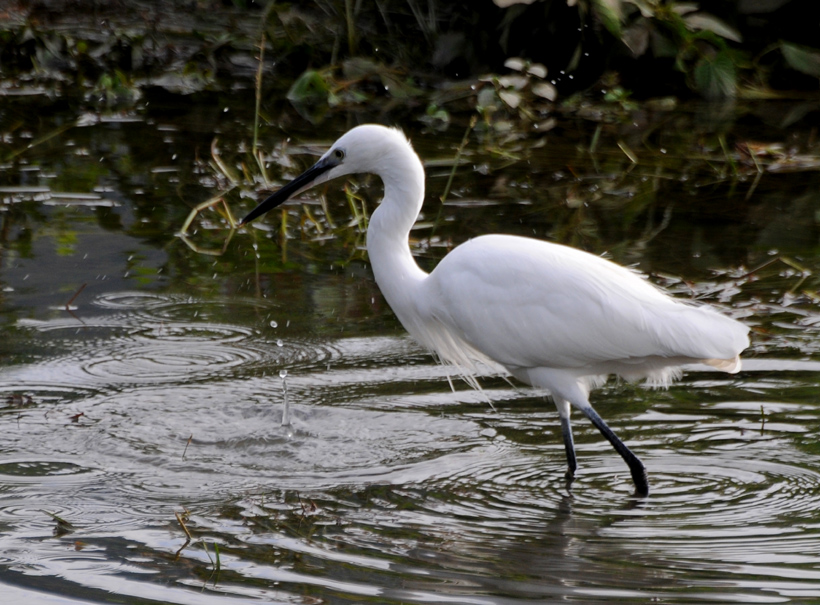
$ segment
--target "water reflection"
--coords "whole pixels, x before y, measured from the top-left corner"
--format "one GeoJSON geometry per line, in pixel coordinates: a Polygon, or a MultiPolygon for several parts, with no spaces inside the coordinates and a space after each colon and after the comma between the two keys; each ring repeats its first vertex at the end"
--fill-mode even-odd
{"type": "MultiPolygon", "coordinates": [[[[660,601],[667,602],[782,602],[820,599],[820,488],[816,381],[820,320],[816,307],[816,173],[767,175],[745,201],[751,181],[721,182],[685,153],[683,129],[708,131],[685,114],[672,117],[680,129],[654,130],[650,139],[673,161],[624,170],[629,160],[602,147],[593,169],[583,124],[551,137],[547,146],[513,141],[522,160],[505,168],[479,145],[468,149],[447,205],[434,205],[462,131],[448,136],[416,134],[416,146],[431,164],[425,224],[414,232],[413,251],[429,267],[455,243],[488,230],[551,237],[638,264],[674,293],[717,302],[753,326],[755,343],[742,375],[732,378],[692,368],[681,384],[661,393],[618,383],[602,389],[598,408],[646,462],[654,487],[646,502],[632,500],[628,471],[594,429],[579,422],[576,435],[580,469],[570,494],[565,487],[563,448],[553,408],[541,395],[486,376],[483,394],[463,387],[405,337],[370,278],[348,202],[341,196],[295,204],[264,229],[237,233],[223,257],[196,255],[174,236],[192,206],[213,195],[220,183],[205,161],[214,125],[223,130],[224,157],[240,161],[245,125],[186,104],[174,118],[153,109],[119,120],[87,120],[1,165],[0,295],[0,394],[0,591],[19,601],[37,602],[39,592],[98,602],[144,599],[175,603],[246,602],[440,602],[463,603],[660,601]],[[189,511],[190,544],[175,516],[189,511]],[[68,534],[44,510],[72,523],[68,534]]],[[[11,130],[5,114],[23,120],[31,138],[11,134],[14,148],[64,126],[13,112],[0,115],[0,130],[11,130]]],[[[286,149],[273,131],[270,175],[298,171],[304,149],[286,149]]],[[[225,224],[215,213],[197,226],[197,237],[222,244],[225,224]]],[[[371,205],[377,194],[363,178],[351,185],[371,205]]]]}

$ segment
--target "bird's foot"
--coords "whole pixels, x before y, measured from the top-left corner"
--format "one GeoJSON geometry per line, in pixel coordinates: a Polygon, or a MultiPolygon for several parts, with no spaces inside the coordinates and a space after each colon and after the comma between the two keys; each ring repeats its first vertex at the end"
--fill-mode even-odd
{"type": "Polygon", "coordinates": [[[639,466],[635,465],[630,465],[630,469],[635,487],[634,496],[643,498],[648,496],[649,492],[649,484],[647,475],[645,469],[639,461],[639,466]]]}

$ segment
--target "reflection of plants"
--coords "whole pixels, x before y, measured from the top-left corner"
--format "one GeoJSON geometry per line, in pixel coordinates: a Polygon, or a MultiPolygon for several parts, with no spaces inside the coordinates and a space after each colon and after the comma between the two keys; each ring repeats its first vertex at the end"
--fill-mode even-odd
{"type": "Polygon", "coordinates": [[[392,99],[404,101],[412,97],[420,95],[421,91],[403,69],[388,66],[382,63],[368,58],[355,57],[342,62],[339,68],[329,67],[320,70],[308,69],[298,77],[287,92],[287,98],[302,116],[314,123],[320,121],[327,109],[342,105],[354,105],[372,101],[387,94],[392,99]]]}
{"type": "Polygon", "coordinates": [[[98,80],[92,91],[91,96],[101,104],[109,107],[113,105],[122,104],[129,106],[133,105],[141,96],[141,93],[127,74],[122,71],[117,69],[110,73],[104,73],[98,80]]]}
{"type": "Polygon", "coordinates": [[[58,256],[72,256],[76,251],[76,246],[78,241],[77,232],[74,230],[63,227],[58,229],[56,236],[56,252],[58,256]]]}
{"type": "MultiPolygon", "coordinates": [[[[188,93],[215,87],[218,72],[228,66],[233,67],[230,58],[232,54],[247,51],[249,45],[246,38],[232,33],[201,33],[192,19],[188,33],[180,35],[185,26],[176,23],[166,31],[168,43],[158,44],[157,24],[140,17],[129,22],[123,15],[112,16],[111,21],[98,16],[96,6],[91,16],[81,9],[70,16],[71,28],[56,26],[49,30],[34,16],[29,21],[10,25],[0,23],[0,56],[4,81],[16,78],[25,86],[34,81],[55,87],[53,92],[76,94],[70,87],[77,87],[88,103],[109,107],[113,105],[133,106],[142,96],[141,87],[158,86],[174,92],[188,93]],[[101,31],[98,25],[99,21],[105,23],[101,31]]],[[[61,16],[56,8],[57,20],[61,16]]]]}
{"type": "Polygon", "coordinates": [[[226,191],[215,196],[210,199],[195,206],[189,214],[180,231],[179,235],[183,242],[196,252],[203,254],[214,256],[218,256],[224,254],[231,240],[235,230],[236,222],[225,199],[226,191]],[[220,204],[223,211],[221,215],[228,224],[230,231],[220,250],[206,247],[195,242],[192,238],[194,234],[190,234],[189,230],[194,221],[198,218],[203,211],[218,207],[220,204]]]}
{"type": "MultiPolygon", "coordinates": [[[[191,210],[179,233],[180,238],[192,249],[199,253],[212,256],[219,256],[225,253],[234,233],[237,222],[229,206],[244,199],[256,200],[258,189],[269,190],[275,188],[268,177],[266,165],[272,161],[283,167],[290,164],[290,160],[283,146],[268,155],[259,150],[251,154],[254,162],[241,161],[241,156],[228,160],[219,152],[218,141],[214,140],[211,150],[213,157],[208,167],[216,179],[220,191],[209,199],[199,204],[191,210]],[[207,211],[216,212],[216,220],[209,220],[208,216],[207,211]],[[223,235],[225,228],[229,229],[227,236],[223,235]]],[[[339,236],[351,252],[346,262],[363,255],[361,242],[366,231],[369,215],[364,199],[350,187],[345,187],[345,195],[352,219],[339,225],[333,221],[325,196],[321,195],[316,202],[303,201],[296,210],[291,203],[281,209],[281,218],[277,230],[282,265],[287,265],[288,241],[298,233],[299,240],[321,242],[331,235],[339,236]]],[[[254,235],[254,247],[258,249],[259,243],[254,235]]]]}

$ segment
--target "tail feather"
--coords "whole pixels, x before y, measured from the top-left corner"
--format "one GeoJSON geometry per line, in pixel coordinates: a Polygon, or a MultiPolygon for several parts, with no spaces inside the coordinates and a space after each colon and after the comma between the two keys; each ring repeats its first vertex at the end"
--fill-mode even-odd
{"type": "Polygon", "coordinates": [[[702,362],[722,371],[732,374],[738,373],[741,369],[742,364],[739,356],[736,356],[731,359],[703,359],[702,362]]]}

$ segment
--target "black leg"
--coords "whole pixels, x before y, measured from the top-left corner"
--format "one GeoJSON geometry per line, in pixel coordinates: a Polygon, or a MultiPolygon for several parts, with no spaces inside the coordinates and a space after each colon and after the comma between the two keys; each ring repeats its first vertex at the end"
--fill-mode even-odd
{"type": "Polygon", "coordinates": [[[588,406],[581,409],[589,419],[598,429],[601,433],[612,445],[625,461],[629,467],[635,486],[635,493],[639,496],[647,496],[649,491],[648,479],[644,465],[615,434],[591,406],[588,406]]]}
{"type": "Polygon", "coordinates": [[[567,460],[568,467],[565,476],[569,482],[573,479],[577,468],[577,464],[571,425],[569,416],[565,417],[561,416],[561,425],[567,460]]]}

